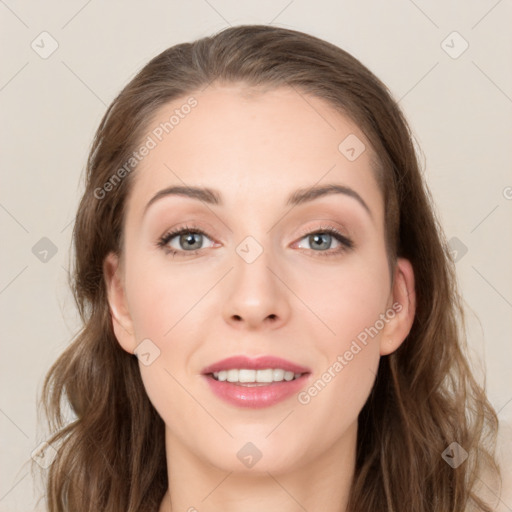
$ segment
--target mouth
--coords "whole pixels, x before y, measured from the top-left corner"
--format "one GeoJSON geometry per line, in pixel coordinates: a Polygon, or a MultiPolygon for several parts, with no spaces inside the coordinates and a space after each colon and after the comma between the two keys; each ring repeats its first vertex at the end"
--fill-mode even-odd
{"type": "Polygon", "coordinates": [[[227,382],[236,385],[249,387],[260,386],[266,386],[280,382],[289,382],[300,378],[308,373],[295,373],[291,371],[286,371],[281,368],[268,368],[259,370],[249,369],[235,369],[225,370],[209,373],[206,375],[219,382],[227,382]]]}
{"type": "Polygon", "coordinates": [[[251,359],[244,356],[235,356],[213,364],[203,370],[202,375],[207,381],[212,392],[219,398],[228,403],[237,407],[246,407],[257,408],[268,407],[290,398],[304,387],[311,373],[309,369],[286,360],[270,356],[261,357],[257,359],[251,359]]]}

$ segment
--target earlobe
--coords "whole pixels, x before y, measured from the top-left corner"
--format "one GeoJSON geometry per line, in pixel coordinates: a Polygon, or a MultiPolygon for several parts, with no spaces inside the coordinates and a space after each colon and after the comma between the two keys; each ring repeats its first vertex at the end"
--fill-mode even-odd
{"type": "Polygon", "coordinates": [[[122,348],[129,353],[133,354],[135,347],[133,328],[126,301],[124,286],[120,276],[121,272],[119,265],[119,256],[111,252],[106,257],[103,264],[103,269],[108,301],[114,334],[122,348]]]}
{"type": "Polygon", "coordinates": [[[390,308],[394,310],[394,315],[385,327],[382,333],[380,344],[380,355],[387,355],[395,351],[403,342],[410,331],[413,324],[416,310],[415,287],[414,271],[411,262],[404,258],[398,258],[393,282],[390,308]]]}

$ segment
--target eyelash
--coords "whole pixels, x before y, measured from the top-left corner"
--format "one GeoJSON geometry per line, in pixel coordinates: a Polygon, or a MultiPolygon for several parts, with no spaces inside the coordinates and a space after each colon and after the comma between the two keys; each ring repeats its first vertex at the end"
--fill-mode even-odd
{"type": "MultiPolygon", "coordinates": [[[[317,229],[310,231],[301,234],[300,239],[316,234],[328,234],[333,236],[341,245],[338,249],[323,251],[312,251],[318,253],[314,256],[325,257],[335,256],[345,251],[353,249],[354,245],[352,241],[332,226],[322,226],[317,229]]],[[[202,249],[198,249],[194,251],[183,251],[170,248],[167,244],[176,236],[188,233],[199,234],[211,238],[210,236],[198,227],[187,225],[166,233],[157,240],[157,246],[173,256],[197,255],[202,249]]]]}

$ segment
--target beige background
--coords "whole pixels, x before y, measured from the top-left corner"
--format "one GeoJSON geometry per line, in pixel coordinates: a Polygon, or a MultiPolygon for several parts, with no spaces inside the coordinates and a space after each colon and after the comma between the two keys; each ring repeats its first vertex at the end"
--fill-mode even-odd
{"type": "MultiPolygon", "coordinates": [[[[308,32],[337,44],[357,57],[387,84],[405,112],[415,133],[426,175],[448,238],[459,247],[458,276],[469,311],[470,342],[475,358],[486,371],[488,393],[503,422],[501,456],[510,469],[512,409],[512,267],[509,260],[512,252],[512,137],[512,2],[508,0],[453,1],[399,0],[388,1],[266,0],[240,2],[229,0],[153,1],[149,2],[84,0],[57,2],[0,0],[2,63],[0,71],[0,104],[2,113],[0,214],[2,243],[0,274],[0,302],[2,339],[0,415],[1,448],[0,511],[27,511],[35,509],[34,488],[26,461],[45,437],[36,426],[36,397],[47,369],[69,342],[78,322],[66,282],[73,217],[80,194],[81,177],[90,141],[106,107],[127,81],[151,58],[169,46],[216,32],[227,26],[248,23],[271,23],[308,32]],[[48,253],[46,262],[36,257],[44,236],[58,249],[55,255],[48,253]]],[[[512,493],[502,495],[498,510],[512,511],[512,493]]]]}

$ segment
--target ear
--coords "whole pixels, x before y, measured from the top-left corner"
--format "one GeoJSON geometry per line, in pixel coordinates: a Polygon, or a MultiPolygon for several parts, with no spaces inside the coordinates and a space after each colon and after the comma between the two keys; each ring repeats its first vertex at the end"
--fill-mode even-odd
{"type": "Polygon", "coordinates": [[[136,346],[132,321],[128,310],[123,280],[121,275],[121,271],[119,257],[111,251],[106,257],[103,264],[103,272],[106,285],[107,295],[114,333],[119,343],[124,350],[133,355],[136,346]]]}
{"type": "Polygon", "coordinates": [[[380,355],[387,355],[393,352],[400,346],[407,336],[410,331],[414,320],[416,307],[414,271],[410,262],[404,258],[398,258],[395,269],[395,273],[389,300],[388,304],[389,320],[386,324],[382,332],[380,343],[380,355]],[[394,312],[394,316],[391,316],[391,312],[394,312]]]}

